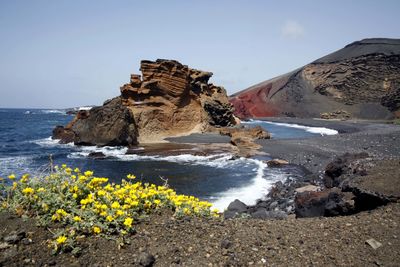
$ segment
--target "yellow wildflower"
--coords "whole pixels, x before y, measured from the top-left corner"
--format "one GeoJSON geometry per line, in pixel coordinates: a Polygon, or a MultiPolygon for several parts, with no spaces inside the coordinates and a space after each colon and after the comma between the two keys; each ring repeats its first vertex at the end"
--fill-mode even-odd
{"type": "Polygon", "coordinates": [[[121,216],[124,215],[124,211],[120,210],[117,210],[116,213],[117,216],[121,216]]]}
{"type": "Polygon", "coordinates": [[[75,192],[72,196],[74,199],[78,198],[78,196],[75,192]]]}
{"type": "Polygon", "coordinates": [[[101,228],[97,226],[95,226],[93,227],[93,231],[96,235],[97,234],[101,233],[101,228]]]}
{"type": "Polygon", "coordinates": [[[28,182],[29,176],[29,174],[24,174],[21,178],[20,182],[21,181],[23,183],[24,183],[28,182]]]}
{"type": "Polygon", "coordinates": [[[132,226],[133,220],[132,218],[128,217],[124,220],[124,223],[123,223],[126,227],[130,228],[132,226]]]}
{"type": "Polygon", "coordinates": [[[81,217],[77,216],[74,216],[73,220],[76,222],[80,222],[82,220],[81,217]]]}
{"type": "Polygon", "coordinates": [[[56,240],[57,243],[60,244],[64,244],[66,242],[67,238],[68,237],[61,235],[63,236],[59,236],[56,240]]]}
{"type": "Polygon", "coordinates": [[[106,193],[106,191],[102,190],[100,190],[97,192],[98,196],[104,196],[106,193]]]}
{"type": "Polygon", "coordinates": [[[46,190],[45,188],[41,187],[37,189],[37,191],[38,193],[43,192],[47,191],[46,190]]]}
{"type": "Polygon", "coordinates": [[[93,171],[87,171],[83,173],[85,174],[84,175],[87,177],[89,177],[93,175],[93,171]]]}
{"type": "Polygon", "coordinates": [[[15,174],[12,174],[7,177],[11,180],[14,180],[16,178],[15,174]]]}
{"type": "Polygon", "coordinates": [[[115,201],[115,202],[112,203],[111,208],[116,209],[120,208],[120,204],[119,203],[115,201]]]}
{"type": "Polygon", "coordinates": [[[128,179],[132,180],[136,178],[136,176],[131,174],[128,174],[127,176],[127,180],[128,179]]]}
{"type": "Polygon", "coordinates": [[[30,195],[34,194],[34,190],[35,191],[33,188],[27,187],[28,188],[24,188],[22,191],[22,193],[26,195],[30,195]]]}
{"type": "Polygon", "coordinates": [[[79,168],[75,168],[74,171],[76,173],[80,173],[80,169],[79,168]]]}
{"type": "Polygon", "coordinates": [[[111,216],[109,214],[106,218],[106,220],[109,222],[111,222],[115,219],[111,216]]]}

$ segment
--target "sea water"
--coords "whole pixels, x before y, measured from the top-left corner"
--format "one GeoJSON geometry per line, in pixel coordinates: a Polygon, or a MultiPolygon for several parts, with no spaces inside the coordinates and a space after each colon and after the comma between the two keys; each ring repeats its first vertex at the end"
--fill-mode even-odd
{"type": "MultiPolygon", "coordinates": [[[[57,125],[66,125],[74,116],[66,115],[64,110],[29,109],[0,109],[0,178],[13,173],[20,175],[25,173],[38,174],[44,173],[49,165],[50,154],[54,164],[65,164],[85,170],[93,170],[96,176],[108,177],[112,182],[118,182],[130,173],[136,175],[138,180],[162,185],[167,180],[169,185],[179,193],[192,195],[213,202],[214,206],[222,210],[234,199],[239,199],[248,204],[255,204],[256,200],[263,197],[270,189],[273,183],[298,174],[289,169],[274,169],[267,166],[263,159],[251,159],[243,158],[232,160],[232,154],[221,154],[204,156],[185,154],[174,156],[167,156],[155,155],[151,156],[141,155],[126,155],[126,147],[81,147],[70,144],[60,144],[51,138],[52,129],[57,125]],[[102,152],[108,157],[105,159],[92,159],[87,157],[90,152],[102,152]]],[[[272,133],[273,138],[306,138],[323,134],[336,134],[335,130],[290,124],[274,123],[262,121],[249,121],[245,125],[260,125],[272,133]]]]}

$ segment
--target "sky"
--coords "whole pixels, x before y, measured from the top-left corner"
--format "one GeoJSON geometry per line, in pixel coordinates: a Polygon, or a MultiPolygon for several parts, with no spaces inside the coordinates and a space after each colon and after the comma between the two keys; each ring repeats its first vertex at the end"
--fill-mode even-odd
{"type": "Polygon", "coordinates": [[[319,1],[307,0],[298,1],[206,0],[199,1],[177,0],[144,1],[62,0],[0,0],[0,108],[64,108],[88,105],[101,105],[105,100],[118,95],[120,86],[129,82],[130,73],[139,73],[140,60],[155,60],[159,58],[174,59],[190,67],[215,73],[210,82],[224,86],[229,95],[258,83],[301,67],[354,41],[374,37],[400,38],[400,0],[352,0],[319,1]]]}

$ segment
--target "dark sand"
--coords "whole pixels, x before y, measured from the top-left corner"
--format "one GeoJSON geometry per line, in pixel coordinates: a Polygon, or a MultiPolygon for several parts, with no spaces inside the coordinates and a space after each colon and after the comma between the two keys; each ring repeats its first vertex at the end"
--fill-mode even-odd
{"type": "MultiPolygon", "coordinates": [[[[312,172],[317,174],[323,171],[326,165],[335,157],[343,154],[347,152],[352,153],[367,152],[372,157],[377,159],[392,158],[400,157],[400,126],[381,122],[361,121],[332,121],[316,119],[286,118],[268,118],[268,121],[287,123],[294,123],[306,126],[319,127],[324,127],[337,130],[339,133],[338,135],[307,138],[291,139],[279,139],[259,140],[256,142],[262,146],[262,151],[273,158],[281,158],[289,161],[289,163],[303,166],[312,172]]],[[[229,142],[229,137],[221,136],[218,134],[194,134],[189,136],[173,138],[168,138],[169,142],[194,144],[195,143],[210,143],[229,142]]]]}

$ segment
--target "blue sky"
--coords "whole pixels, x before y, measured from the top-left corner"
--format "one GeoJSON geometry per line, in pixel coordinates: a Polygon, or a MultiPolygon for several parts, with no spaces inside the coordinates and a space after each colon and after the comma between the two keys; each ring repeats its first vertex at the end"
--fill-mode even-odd
{"type": "Polygon", "coordinates": [[[104,100],[119,94],[119,86],[128,82],[131,73],[139,73],[139,64],[142,59],[154,60],[158,58],[175,59],[191,67],[214,72],[212,82],[225,87],[230,94],[278,75],[291,71],[357,40],[373,37],[400,38],[400,1],[361,1],[309,1],[218,1],[214,0],[190,1],[185,0],[179,1],[92,1],[54,0],[40,1],[0,0],[0,107],[57,108],[101,104],[104,100]]]}

